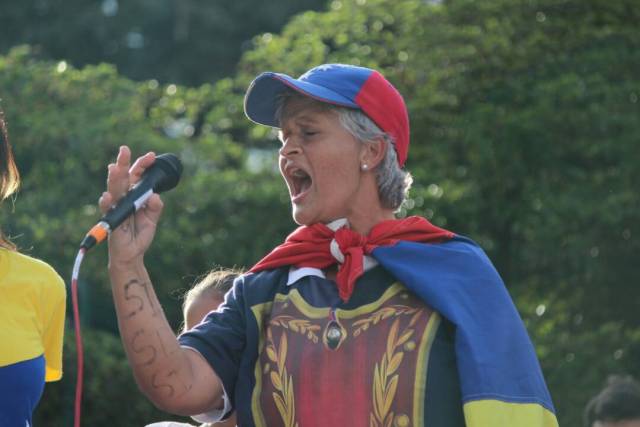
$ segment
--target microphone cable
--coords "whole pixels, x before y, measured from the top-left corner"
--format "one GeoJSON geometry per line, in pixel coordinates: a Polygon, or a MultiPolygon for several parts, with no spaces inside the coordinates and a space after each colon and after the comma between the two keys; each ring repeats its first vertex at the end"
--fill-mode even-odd
{"type": "Polygon", "coordinates": [[[74,410],[74,427],[80,427],[81,423],[81,409],[83,382],[83,378],[84,358],[80,324],[80,320],[78,304],[78,278],[81,264],[87,249],[82,246],[79,250],[74,263],[71,281],[71,290],[76,348],[77,366],[76,370],[77,374],[75,393],[74,410]]]}

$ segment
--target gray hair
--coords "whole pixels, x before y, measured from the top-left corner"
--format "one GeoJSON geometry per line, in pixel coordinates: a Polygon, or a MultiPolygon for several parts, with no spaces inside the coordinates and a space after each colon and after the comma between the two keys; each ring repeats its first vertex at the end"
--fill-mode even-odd
{"type": "Polygon", "coordinates": [[[386,142],[387,150],[383,160],[375,169],[379,196],[383,207],[397,211],[407,198],[413,179],[410,173],[399,166],[393,137],[379,128],[369,117],[360,110],[320,102],[304,96],[292,90],[288,89],[279,95],[277,100],[276,117],[277,121],[282,123],[284,112],[284,105],[293,97],[298,97],[308,99],[310,103],[320,108],[324,111],[335,112],[338,116],[341,124],[350,134],[363,143],[373,143],[381,138],[386,142]]]}

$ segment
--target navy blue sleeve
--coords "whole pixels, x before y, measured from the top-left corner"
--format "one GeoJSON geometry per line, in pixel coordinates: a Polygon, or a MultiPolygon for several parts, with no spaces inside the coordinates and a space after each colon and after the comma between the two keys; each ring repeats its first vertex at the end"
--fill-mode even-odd
{"type": "Polygon", "coordinates": [[[197,350],[207,361],[221,380],[228,396],[233,400],[242,354],[246,345],[246,329],[245,304],[243,292],[243,277],[239,277],[235,282],[233,287],[227,294],[224,302],[217,311],[209,313],[201,324],[182,334],[179,338],[180,344],[197,350]]]}
{"type": "Polygon", "coordinates": [[[465,423],[459,377],[455,352],[455,326],[445,318],[442,318],[428,357],[427,380],[424,407],[424,425],[431,427],[465,427],[465,423]]]}

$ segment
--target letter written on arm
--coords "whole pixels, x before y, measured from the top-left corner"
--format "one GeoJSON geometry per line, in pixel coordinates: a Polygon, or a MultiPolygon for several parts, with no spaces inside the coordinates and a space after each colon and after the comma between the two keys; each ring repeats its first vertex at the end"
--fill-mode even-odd
{"type": "Polygon", "coordinates": [[[148,284],[145,282],[141,282],[136,279],[131,279],[124,285],[124,296],[126,301],[132,302],[136,306],[126,316],[130,318],[143,310],[145,306],[143,298],[138,294],[134,294],[133,291],[135,287],[139,287],[143,289],[146,298],[152,310],[152,315],[155,317],[158,313],[158,308],[154,303],[149,293],[148,284]]]}

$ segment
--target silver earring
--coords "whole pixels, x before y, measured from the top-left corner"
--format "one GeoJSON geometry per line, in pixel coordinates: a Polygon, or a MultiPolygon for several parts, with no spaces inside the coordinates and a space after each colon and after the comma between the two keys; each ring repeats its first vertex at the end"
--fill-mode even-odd
{"type": "Polygon", "coordinates": [[[368,165],[364,164],[361,166],[362,171],[363,170],[364,171],[368,170],[368,165]]]}

